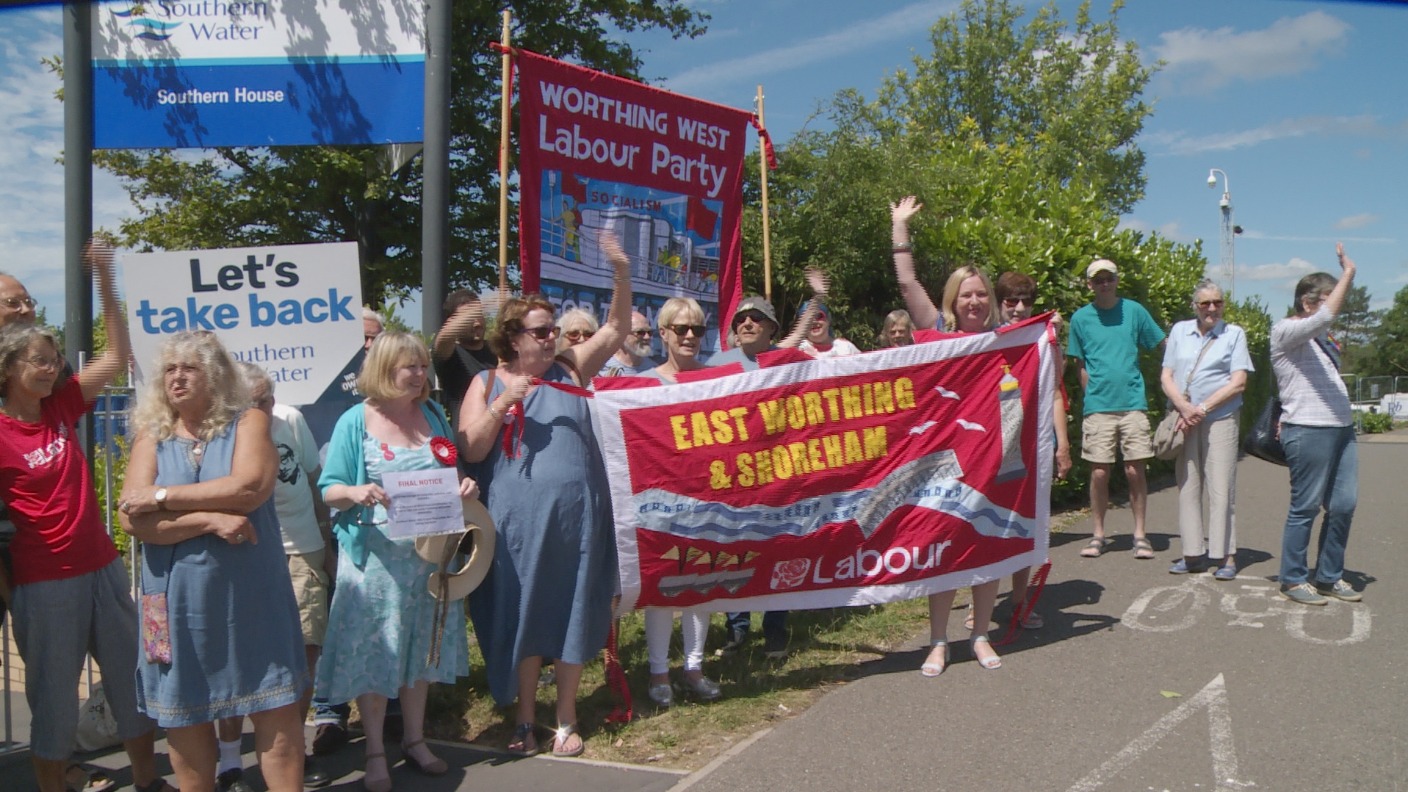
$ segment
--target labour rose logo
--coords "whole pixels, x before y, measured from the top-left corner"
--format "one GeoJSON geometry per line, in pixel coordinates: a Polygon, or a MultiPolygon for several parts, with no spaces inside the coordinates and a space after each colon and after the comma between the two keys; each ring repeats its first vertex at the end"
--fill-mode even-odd
{"type": "Polygon", "coordinates": [[[779,562],[775,564],[772,573],[770,584],[772,590],[783,590],[797,588],[804,583],[811,564],[810,559],[803,558],[779,562]]]}
{"type": "Polygon", "coordinates": [[[454,443],[442,437],[431,437],[430,446],[433,455],[442,465],[449,466],[455,466],[457,459],[457,451],[454,443]]]}

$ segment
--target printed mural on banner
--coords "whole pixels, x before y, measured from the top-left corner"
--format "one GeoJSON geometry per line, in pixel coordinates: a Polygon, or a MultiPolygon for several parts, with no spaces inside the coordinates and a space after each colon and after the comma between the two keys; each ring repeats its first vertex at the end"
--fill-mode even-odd
{"type": "Polygon", "coordinates": [[[634,304],[654,325],[656,312],[670,296],[692,297],[702,304],[710,330],[702,348],[717,351],[720,307],[725,315],[741,296],[740,231],[742,168],[750,113],[693,99],[524,51],[516,51],[520,77],[520,191],[521,274],[525,291],[540,291],[561,310],[580,307],[605,320],[611,292],[612,268],[595,246],[598,233],[615,233],[632,263],[634,304]]]}
{"type": "Polygon", "coordinates": [[[286,0],[110,0],[92,3],[95,149],[374,144],[423,140],[424,33],[423,4],[373,0],[345,3],[286,0]]]}
{"type": "Polygon", "coordinates": [[[624,387],[640,382],[599,380],[592,413],[611,484],[624,607],[690,607],[711,602],[717,610],[779,610],[830,607],[901,600],[989,580],[1047,559],[1052,446],[1051,408],[1055,377],[1048,327],[1042,318],[995,333],[956,337],[850,357],[790,363],[738,374],[662,387],[624,387]]]}
{"type": "MultiPolygon", "coordinates": [[[[186,330],[215,332],[233,357],[262,366],[273,378],[277,402],[298,406],[333,400],[339,413],[357,399],[347,375],[362,355],[361,286],[356,242],[129,254],[123,257],[123,272],[137,383],[161,373],[151,371],[162,343],[174,333],[186,330]]],[[[313,430],[321,442],[327,435],[313,430]]],[[[313,415],[304,410],[312,427],[313,415]]]]}

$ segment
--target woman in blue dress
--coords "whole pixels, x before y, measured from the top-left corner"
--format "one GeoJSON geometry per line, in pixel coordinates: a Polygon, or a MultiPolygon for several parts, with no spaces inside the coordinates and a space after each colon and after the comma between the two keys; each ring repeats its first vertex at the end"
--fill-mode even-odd
{"type": "MultiPolygon", "coordinates": [[[[356,698],[366,736],[364,787],[370,792],[390,792],[391,782],[385,751],[383,726],[388,697],[399,697],[403,718],[403,754],[410,768],[426,775],[443,775],[449,768],[424,745],[424,721],[429,682],[451,683],[468,673],[467,633],[462,601],[447,602],[443,633],[435,646],[436,604],[427,584],[435,567],[418,556],[413,538],[391,538],[387,532],[389,498],[382,482],[385,475],[398,472],[436,469],[455,464],[453,436],[442,407],[429,399],[430,356],[424,344],[413,334],[387,331],[379,335],[371,345],[358,377],[358,389],[367,399],[342,415],[334,430],[319,483],[326,503],[340,511],[334,528],[341,549],[325,644],[316,674],[318,697],[335,704],[356,698]]],[[[472,479],[461,478],[458,489],[462,498],[476,498],[479,491],[472,479]]]]}
{"type": "Polygon", "coordinates": [[[598,372],[630,331],[630,263],[615,240],[603,236],[598,245],[614,268],[614,287],[608,321],[592,338],[557,355],[552,304],[537,294],[504,303],[490,344],[505,366],[475,377],[461,406],[459,442],[467,461],[481,463],[479,479],[487,493],[486,502],[500,538],[489,577],[470,597],[470,613],[485,660],[492,695],[502,705],[517,701],[515,732],[508,749],[520,753],[536,753],[538,746],[534,729],[537,686],[543,657],[556,658],[557,728],[553,749],[554,755],[580,755],[585,747],[576,731],[576,700],[583,667],[603,648],[609,630],[617,570],[608,489],[585,398],[552,387],[550,383],[584,386],[590,382],[578,372],[598,372]]]}
{"type": "Polygon", "coordinates": [[[303,776],[303,718],[298,706],[308,680],[297,609],[271,496],[278,465],[265,413],[249,407],[248,392],[231,359],[214,334],[202,331],[177,333],[165,343],[132,419],[136,430],[121,498],[123,527],[142,542],[142,654],[137,667],[138,706],[167,730],[171,759],[182,791],[203,792],[214,787],[216,764],[214,720],[248,715],[254,726],[259,764],[270,790],[300,790],[303,776]]]}

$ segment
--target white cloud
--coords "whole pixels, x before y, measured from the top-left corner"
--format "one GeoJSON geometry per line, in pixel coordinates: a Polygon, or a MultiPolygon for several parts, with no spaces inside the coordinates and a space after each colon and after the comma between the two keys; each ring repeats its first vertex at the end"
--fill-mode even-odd
{"type": "Polygon", "coordinates": [[[672,91],[691,93],[726,82],[745,79],[759,81],[769,75],[796,69],[912,33],[917,26],[928,28],[940,17],[958,6],[953,0],[929,0],[911,4],[863,23],[800,42],[721,62],[694,67],[668,79],[666,86],[672,91]]]}
{"type": "Polygon", "coordinates": [[[1298,74],[1314,69],[1321,57],[1338,54],[1346,46],[1350,27],[1348,23],[1322,11],[1314,11],[1297,17],[1284,17],[1263,29],[1238,32],[1229,27],[1213,29],[1189,27],[1162,33],[1157,44],[1150,47],[1153,54],[1165,62],[1164,74],[1188,91],[1207,91],[1234,81],[1249,82],[1298,74]]]}
{"type": "Polygon", "coordinates": [[[1316,267],[1306,260],[1296,257],[1285,263],[1273,263],[1250,266],[1237,266],[1237,273],[1238,280],[1256,281],[1294,281],[1307,274],[1317,271],[1316,267]]]}
{"type": "Polygon", "coordinates": [[[1352,116],[1310,116],[1286,119],[1251,129],[1218,132],[1197,136],[1179,132],[1152,133],[1141,137],[1141,143],[1147,143],[1160,154],[1191,155],[1209,152],[1222,152],[1245,148],[1279,140],[1338,135],[1350,135],[1364,137],[1391,137],[1394,131],[1380,124],[1375,117],[1368,115],[1352,116]]]}
{"type": "Polygon", "coordinates": [[[1380,219],[1379,215],[1368,213],[1362,213],[1355,215],[1345,217],[1336,222],[1334,226],[1337,229],[1356,229],[1365,227],[1374,224],[1380,219]]]}

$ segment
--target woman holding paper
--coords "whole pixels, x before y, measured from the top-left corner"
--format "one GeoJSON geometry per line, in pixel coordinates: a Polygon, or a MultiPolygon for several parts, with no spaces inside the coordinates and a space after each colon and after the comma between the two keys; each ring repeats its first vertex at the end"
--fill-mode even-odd
{"type": "MultiPolygon", "coordinates": [[[[327,633],[316,677],[318,697],[337,704],[356,697],[366,737],[364,787],[371,792],[386,792],[392,788],[382,732],[388,697],[399,697],[403,716],[403,754],[409,767],[425,775],[442,775],[449,768],[424,745],[423,728],[429,682],[451,683],[468,673],[466,628],[462,601],[449,602],[437,664],[430,664],[436,605],[427,582],[435,567],[416,554],[413,538],[391,538],[387,533],[389,500],[382,478],[394,473],[456,466],[453,436],[442,407],[429,399],[430,356],[424,344],[413,334],[387,331],[373,341],[356,383],[367,400],[344,413],[334,429],[320,483],[326,504],[340,511],[334,529],[341,549],[327,633]]],[[[478,497],[476,482],[463,477],[458,490],[463,498],[478,497]]]]}
{"type": "Polygon", "coordinates": [[[225,348],[212,332],[190,331],[174,334],[164,343],[131,419],[137,435],[132,445],[119,507],[123,528],[142,542],[141,646],[137,674],[138,704],[166,730],[179,786],[189,792],[212,790],[216,779],[215,719],[248,715],[253,723],[261,771],[271,789],[297,789],[303,782],[303,716],[298,705],[308,684],[298,613],[272,497],[278,464],[266,414],[250,407],[249,393],[225,348]]]}
{"type": "Polygon", "coordinates": [[[606,474],[596,442],[587,400],[578,389],[590,383],[583,375],[598,371],[619,348],[631,327],[630,263],[616,239],[603,235],[596,243],[613,270],[613,292],[607,323],[586,342],[557,352],[552,304],[537,294],[506,302],[488,342],[504,366],[475,376],[465,397],[459,418],[459,443],[466,459],[478,465],[499,540],[488,579],[470,596],[470,612],[485,660],[491,694],[501,706],[517,701],[515,730],[508,750],[522,754],[537,753],[536,700],[542,658],[555,658],[557,727],[552,750],[555,755],[579,755],[585,748],[576,728],[576,702],[583,666],[603,649],[610,628],[612,600],[617,588],[617,565],[606,474]]]}

